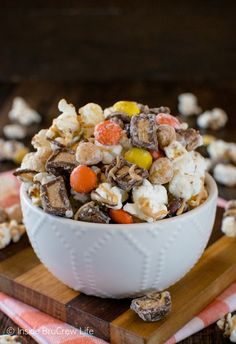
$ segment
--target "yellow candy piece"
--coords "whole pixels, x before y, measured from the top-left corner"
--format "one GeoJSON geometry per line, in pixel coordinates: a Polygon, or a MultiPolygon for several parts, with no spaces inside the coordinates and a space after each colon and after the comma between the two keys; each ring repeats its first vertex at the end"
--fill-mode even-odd
{"type": "Polygon", "coordinates": [[[127,161],[131,163],[135,164],[140,167],[148,170],[151,167],[152,163],[152,156],[147,150],[140,148],[134,147],[127,151],[124,156],[127,161]]]}
{"type": "Polygon", "coordinates": [[[214,136],[210,135],[206,135],[208,134],[204,135],[203,136],[203,143],[206,147],[207,146],[212,143],[212,142],[216,140],[216,138],[214,136]]]}
{"type": "Polygon", "coordinates": [[[119,111],[124,112],[130,116],[137,115],[140,113],[140,110],[136,102],[130,101],[117,101],[113,106],[113,107],[115,111],[119,111]]]}

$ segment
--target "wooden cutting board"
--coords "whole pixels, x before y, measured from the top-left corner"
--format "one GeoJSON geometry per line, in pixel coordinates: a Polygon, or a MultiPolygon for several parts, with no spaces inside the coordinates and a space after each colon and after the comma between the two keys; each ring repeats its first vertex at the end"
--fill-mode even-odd
{"type": "Polygon", "coordinates": [[[25,234],[19,243],[11,245],[0,252],[0,289],[4,292],[57,318],[81,329],[93,331],[94,335],[116,344],[123,343],[137,344],[148,343],[159,344],[163,343],[200,311],[231,283],[236,279],[236,240],[223,237],[210,246],[206,251],[196,266],[181,280],[169,289],[171,293],[173,306],[171,314],[163,321],[152,323],[143,322],[134,312],[129,309],[130,300],[126,299],[122,300],[104,299],[88,296],[72,290],[61,283],[49,273],[39,261],[32,249],[25,234]]]}

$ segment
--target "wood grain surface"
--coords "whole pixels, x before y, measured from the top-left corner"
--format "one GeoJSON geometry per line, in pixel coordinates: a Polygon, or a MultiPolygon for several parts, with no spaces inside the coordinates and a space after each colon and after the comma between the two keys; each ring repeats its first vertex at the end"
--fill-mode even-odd
{"type": "MultiPolygon", "coordinates": [[[[235,106],[236,82],[230,81],[223,81],[219,83],[211,82],[196,82],[192,83],[188,82],[182,82],[181,84],[177,82],[124,82],[120,81],[118,82],[92,83],[88,82],[84,83],[69,83],[25,82],[20,84],[12,83],[0,84],[0,134],[4,124],[8,123],[7,114],[10,108],[13,97],[17,95],[24,96],[24,98],[43,115],[42,127],[46,127],[57,112],[57,102],[62,96],[75,103],[77,107],[89,101],[99,102],[103,107],[111,104],[119,99],[134,99],[152,105],[168,105],[176,112],[177,96],[180,92],[187,91],[192,91],[198,96],[201,106],[205,109],[210,109],[216,106],[224,108],[230,116],[229,122],[226,127],[215,135],[225,139],[235,141],[236,117],[234,113],[235,106]]],[[[20,273],[17,272],[18,264],[15,260],[16,267],[11,267],[11,258],[15,253],[19,255],[22,251],[27,250],[28,242],[26,236],[18,244],[12,244],[4,250],[0,252],[0,260],[6,259],[5,266],[9,267],[9,272],[13,278],[18,279],[20,283],[24,283],[21,276],[27,276],[27,272],[24,268],[20,267],[20,273]]],[[[183,341],[184,344],[207,343],[222,343],[225,341],[214,324],[208,328],[183,341]]],[[[38,259],[32,259],[31,268],[34,273],[30,278],[35,288],[35,294],[31,294],[24,284],[19,292],[25,297],[31,299],[33,298],[38,299],[46,286],[40,286],[37,279],[36,274],[38,270],[42,273],[42,267],[38,266],[38,259]]],[[[109,304],[110,309],[116,309],[115,318],[119,317],[127,306],[127,300],[125,300],[118,306],[117,302],[109,304]]],[[[220,195],[228,199],[236,197],[236,193],[235,189],[220,187],[220,195]]],[[[211,243],[218,239],[221,235],[219,228],[221,214],[219,213],[217,221],[218,225],[214,229],[211,239],[211,243]]],[[[75,311],[78,301],[76,297],[71,302],[68,317],[75,318],[75,311]]],[[[7,170],[15,167],[11,162],[0,163],[0,171],[7,170]]],[[[107,310],[107,318],[102,328],[99,323],[101,329],[107,331],[107,327],[106,322],[111,322],[111,316],[107,310]]],[[[63,294],[64,301],[68,303],[68,295],[61,285],[58,290],[63,294]]],[[[85,295],[80,295],[79,307],[83,307],[87,302],[85,295]]],[[[58,315],[62,314],[62,310],[58,304],[53,311],[58,315]]],[[[90,306],[92,310],[97,303],[96,298],[90,300],[90,306]]],[[[13,289],[10,279],[7,283],[8,290],[13,289]]],[[[55,281],[49,278],[48,282],[53,288],[55,281]]],[[[4,322],[0,324],[0,333],[4,331],[4,322]]],[[[31,129],[30,135],[40,128],[36,127],[31,129]]],[[[52,303],[48,302],[47,306],[49,310],[52,306],[52,303]]],[[[84,319],[86,324],[86,318],[83,312],[84,319]]],[[[29,138],[24,142],[29,143],[29,138]]],[[[60,300],[53,300],[53,305],[56,301],[60,300]]],[[[96,318],[98,314],[92,315],[96,318]]],[[[194,118],[190,121],[194,123],[194,118]]],[[[99,306],[96,311],[99,312],[99,306]]],[[[77,320],[79,326],[79,317],[77,320]]]]}
{"type": "Polygon", "coordinates": [[[119,79],[134,80],[202,80],[211,79],[220,81],[224,78],[235,79],[236,74],[235,63],[236,56],[235,35],[236,31],[235,22],[236,3],[234,0],[194,1],[183,0],[171,1],[136,0],[135,2],[119,0],[82,1],[74,0],[60,1],[52,0],[44,2],[37,0],[12,1],[1,0],[0,5],[0,43],[2,47],[0,57],[0,80],[22,81],[27,78],[33,80],[86,80],[99,81],[119,79]]]}

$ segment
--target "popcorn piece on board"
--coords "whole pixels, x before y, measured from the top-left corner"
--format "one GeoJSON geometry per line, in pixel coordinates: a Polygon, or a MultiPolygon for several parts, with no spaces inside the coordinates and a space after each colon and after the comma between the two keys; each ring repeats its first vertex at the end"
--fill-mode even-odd
{"type": "Polygon", "coordinates": [[[226,186],[232,187],[236,186],[236,168],[234,165],[230,164],[222,164],[220,163],[216,165],[213,172],[214,177],[216,180],[218,182],[226,186]]]}
{"type": "Polygon", "coordinates": [[[75,220],[86,221],[84,222],[103,223],[109,223],[110,219],[108,215],[100,209],[98,204],[97,204],[93,201],[90,202],[85,204],[81,207],[79,209],[76,213],[74,217],[75,220]]]}
{"type": "Polygon", "coordinates": [[[18,164],[21,163],[24,157],[28,152],[28,148],[25,147],[23,143],[13,140],[4,140],[0,139],[0,161],[9,160],[14,162],[18,164]]]}
{"type": "Polygon", "coordinates": [[[232,200],[227,203],[225,211],[223,216],[222,225],[221,229],[223,233],[230,237],[236,237],[236,200],[232,200]]]}
{"type": "Polygon", "coordinates": [[[22,223],[23,218],[21,206],[20,204],[15,204],[5,209],[6,213],[7,213],[10,220],[16,220],[18,223],[22,223]]]}
{"type": "Polygon", "coordinates": [[[217,325],[223,332],[224,336],[229,338],[231,342],[232,342],[236,343],[236,315],[231,316],[233,315],[231,313],[227,313],[226,315],[219,320],[218,319],[217,325]]]}
{"type": "Polygon", "coordinates": [[[181,114],[185,116],[196,115],[198,115],[202,110],[198,103],[197,97],[194,94],[190,93],[183,93],[178,96],[178,101],[179,101],[178,105],[178,109],[181,114]]]}
{"type": "Polygon", "coordinates": [[[2,249],[8,245],[10,243],[11,239],[10,229],[9,228],[8,223],[5,222],[0,224],[0,249],[2,249]]]}
{"type": "Polygon", "coordinates": [[[228,143],[222,140],[214,140],[208,145],[207,150],[210,157],[212,159],[216,161],[224,160],[228,160],[228,150],[229,148],[228,143]]]}
{"type": "Polygon", "coordinates": [[[175,130],[172,126],[166,125],[159,125],[157,129],[157,138],[158,144],[161,149],[163,149],[167,146],[171,144],[172,142],[176,140],[176,134],[175,130]]]}
{"type": "Polygon", "coordinates": [[[73,212],[68,198],[66,189],[64,181],[62,177],[58,177],[53,180],[45,184],[41,185],[40,189],[40,193],[42,204],[44,211],[51,214],[60,216],[64,216],[70,218],[73,216],[73,212]]]}
{"type": "Polygon", "coordinates": [[[117,209],[121,209],[122,207],[122,202],[126,200],[127,198],[127,192],[123,190],[116,186],[113,186],[109,183],[101,183],[91,194],[91,199],[100,203],[107,206],[109,208],[117,209]]]}
{"type": "Polygon", "coordinates": [[[133,199],[134,203],[127,203],[123,208],[124,210],[133,215],[148,222],[153,222],[160,219],[165,218],[168,212],[166,205],[168,203],[168,199],[167,192],[165,187],[161,185],[152,185],[148,180],[144,180],[142,185],[134,188],[132,194],[133,199]]]}
{"type": "Polygon", "coordinates": [[[142,114],[138,116],[134,116],[131,118],[130,129],[131,140],[133,145],[139,147],[153,150],[157,150],[158,149],[158,145],[156,131],[156,119],[155,115],[147,114],[142,114]]]}
{"type": "Polygon", "coordinates": [[[53,152],[51,156],[48,159],[46,163],[46,171],[53,174],[58,175],[59,173],[59,175],[63,172],[72,172],[72,171],[77,165],[77,163],[75,157],[75,151],[66,149],[60,149],[62,150],[57,150],[53,152]]]}
{"type": "Polygon", "coordinates": [[[100,147],[91,142],[81,142],[78,146],[76,150],[76,160],[79,164],[86,165],[95,165],[102,161],[103,157],[102,151],[100,147]]]}
{"type": "Polygon", "coordinates": [[[0,223],[2,223],[8,221],[9,218],[7,212],[4,210],[6,209],[0,208],[0,223]]]}
{"type": "Polygon", "coordinates": [[[38,112],[31,108],[27,102],[22,98],[21,97],[17,97],[13,99],[13,102],[12,107],[8,115],[10,120],[19,122],[21,125],[25,125],[28,126],[34,123],[40,123],[41,121],[41,117],[38,112]]]}
{"type": "Polygon", "coordinates": [[[8,335],[0,335],[0,344],[26,344],[26,340],[23,336],[13,335],[14,336],[8,335]]]}
{"type": "Polygon", "coordinates": [[[130,308],[139,315],[139,317],[145,321],[158,321],[162,319],[168,315],[170,313],[171,309],[171,297],[169,292],[168,291],[165,291],[161,292],[153,292],[146,295],[142,297],[138,298],[132,300],[130,308]]]}
{"type": "Polygon", "coordinates": [[[93,103],[89,103],[79,109],[79,114],[81,115],[83,122],[87,125],[92,125],[94,126],[101,122],[103,122],[105,118],[103,114],[103,110],[102,109],[98,104],[93,103]]]}
{"type": "Polygon", "coordinates": [[[206,111],[198,117],[197,122],[198,126],[201,128],[205,129],[209,128],[213,130],[217,130],[225,126],[228,120],[228,117],[225,111],[219,108],[214,108],[214,109],[210,111],[206,111]]]}
{"type": "Polygon", "coordinates": [[[18,124],[8,124],[3,127],[3,132],[6,138],[11,139],[24,139],[27,135],[26,129],[22,126],[18,124]]]}
{"type": "Polygon", "coordinates": [[[128,162],[124,159],[122,158],[118,158],[117,161],[110,165],[106,170],[106,174],[107,180],[108,182],[116,185],[122,189],[127,191],[127,192],[131,190],[134,186],[138,186],[142,184],[143,180],[144,179],[148,177],[148,171],[141,168],[136,165],[132,164],[128,162]]]}
{"type": "Polygon", "coordinates": [[[25,232],[25,226],[23,224],[19,224],[16,220],[11,220],[8,225],[9,225],[9,227],[11,238],[13,242],[18,242],[20,238],[25,232]]]}
{"type": "Polygon", "coordinates": [[[160,158],[154,161],[150,169],[149,176],[149,180],[154,184],[165,184],[169,182],[173,177],[174,171],[173,164],[168,158],[164,157],[162,158],[160,158]]]}

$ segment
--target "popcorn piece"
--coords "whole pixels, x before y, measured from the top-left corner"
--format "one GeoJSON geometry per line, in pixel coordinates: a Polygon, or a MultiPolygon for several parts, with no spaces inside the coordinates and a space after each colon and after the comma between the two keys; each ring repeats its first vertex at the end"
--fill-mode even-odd
{"type": "Polygon", "coordinates": [[[56,145],[63,146],[61,147],[70,145],[78,140],[81,134],[81,130],[80,125],[76,111],[73,105],[67,103],[65,99],[61,99],[58,104],[58,109],[63,113],[53,120],[53,125],[47,130],[46,137],[56,145]]]}
{"type": "Polygon", "coordinates": [[[22,162],[22,160],[27,153],[28,153],[28,149],[25,147],[23,143],[17,141],[11,140],[4,140],[0,139],[0,161],[9,160],[10,160],[18,164],[22,162]]]}
{"type": "Polygon", "coordinates": [[[71,187],[71,194],[74,200],[75,200],[81,203],[88,203],[86,202],[90,201],[90,194],[88,193],[81,193],[74,191],[71,187]]]}
{"type": "Polygon", "coordinates": [[[228,143],[222,140],[216,140],[212,142],[211,142],[208,147],[207,150],[210,157],[212,159],[216,161],[223,160],[227,160],[228,158],[228,150],[229,148],[228,143]]]}
{"type": "Polygon", "coordinates": [[[177,140],[181,142],[188,152],[194,150],[200,146],[203,145],[203,141],[202,137],[199,132],[192,128],[191,128],[184,130],[182,129],[177,131],[177,140]]]}
{"type": "Polygon", "coordinates": [[[142,184],[143,180],[143,179],[148,177],[148,173],[147,170],[145,170],[135,165],[128,162],[125,159],[121,158],[117,158],[117,161],[115,162],[107,168],[106,173],[107,181],[111,183],[113,183],[122,189],[127,191],[127,192],[131,190],[134,186],[138,186],[142,184]]]}
{"type": "Polygon", "coordinates": [[[38,173],[34,176],[33,181],[34,183],[38,183],[42,185],[47,183],[51,181],[56,179],[56,176],[48,173],[46,172],[41,172],[39,173],[38,173]]]}
{"type": "Polygon", "coordinates": [[[20,237],[25,233],[25,226],[23,224],[19,224],[16,220],[11,220],[9,224],[8,224],[10,232],[11,238],[14,243],[19,241],[20,237]]]}
{"type": "Polygon", "coordinates": [[[117,209],[121,209],[122,207],[122,202],[126,200],[127,198],[127,192],[121,189],[116,186],[113,186],[109,183],[101,183],[98,187],[98,188],[91,192],[91,199],[100,203],[107,206],[109,208],[117,209]]]}
{"type": "Polygon", "coordinates": [[[23,218],[22,211],[20,204],[16,204],[10,207],[6,208],[6,210],[5,210],[8,215],[9,219],[11,220],[15,220],[19,223],[22,223],[23,218]]]}
{"type": "Polygon", "coordinates": [[[182,198],[183,199],[188,200],[193,196],[199,193],[202,187],[203,183],[202,179],[197,177],[193,175],[185,174],[181,172],[176,172],[173,177],[169,184],[169,192],[173,195],[178,198],[182,198]]]}
{"type": "Polygon", "coordinates": [[[180,142],[176,141],[173,141],[171,144],[164,148],[165,153],[167,157],[171,160],[173,160],[177,158],[182,156],[187,153],[187,151],[180,142]]]}
{"type": "Polygon", "coordinates": [[[0,335],[0,344],[26,344],[26,341],[24,337],[15,335],[14,336],[6,335],[0,335]]]}
{"type": "Polygon", "coordinates": [[[25,125],[28,126],[34,123],[40,123],[41,121],[41,117],[38,112],[31,108],[27,102],[22,98],[21,97],[17,97],[13,99],[13,102],[12,107],[8,115],[10,120],[19,122],[21,125],[25,125]]]}
{"type": "Polygon", "coordinates": [[[176,140],[176,135],[175,130],[172,126],[166,125],[159,125],[157,129],[157,138],[158,144],[161,149],[163,149],[167,146],[169,146],[172,142],[176,140]]]}
{"type": "Polygon", "coordinates": [[[47,129],[43,129],[38,132],[38,133],[34,135],[31,142],[33,147],[37,150],[37,149],[44,148],[50,150],[51,150],[50,142],[48,140],[46,134],[47,136],[47,129]]]}
{"type": "Polygon", "coordinates": [[[234,165],[228,164],[225,165],[220,163],[216,165],[213,172],[214,177],[216,180],[218,182],[226,186],[232,187],[236,186],[236,168],[234,165]]]}
{"type": "Polygon", "coordinates": [[[150,173],[149,180],[154,184],[164,184],[168,183],[172,179],[174,172],[173,163],[167,158],[163,157],[156,160],[155,160],[150,169],[150,173]]]}
{"type": "Polygon", "coordinates": [[[102,151],[98,146],[91,142],[81,142],[78,146],[76,152],[76,159],[79,164],[88,165],[95,165],[102,161],[103,157],[103,155],[102,151]]]}
{"type": "Polygon", "coordinates": [[[138,298],[132,300],[130,308],[139,315],[139,317],[145,321],[158,321],[162,319],[168,315],[171,310],[171,297],[169,292],[167,291],[163,291],[165,292],[153,292],[146,295],[142,297],[138,298]]]}
{"type": "Polygon", "coordinates": [[[6,222],[8,219],[9,218],[7,212],[2,208],[0,208],[0,223],[6,222]]]}
{"type": "Polygon", "coordinates": [[[157,220],[165,217],[168,213],[166,205],[168,202],[167,192],[165,187],[161,185],[152,185],[148,180],[144,180],[142,186],[135,187],[132,194],[134,203],[127,203],[123,208],[124,210],[133,215],[148,222],[153,222],[157,220]]]}
{"type": "Polygon", "coordinates": [[[22,126],[17,124],[8,124],[3,127],[3,132],[6,138],[7,137],[9,139],[24,139],[27,135],[26,129],[22,126]]]}
{"type": "Polygon", "coordinates": [[[236,200],[230,200],[227,205],[223,216],[222,225],[221,229],[223,233],[230,237],[236,237],[236,200]]]}
{"type": "Polygon", "coordinates": [[[1,223],[0,226],[0,249],[2,249],[7,246],[10,242],[11,240],[11,236],[8,224],[6,223],[1,223]]]}
{"type": "Polygon", "coordinates": [[[196,115],[200,113],[201,113],[202,109],[201,108],[198,104],[197,98],[194,94],[190,93],[183,93],[178,96],[178,101],[179,101],[178,105],[178,109],[181,114],[185,116],[196,115]]]}
{"type": "Polygon", "coordinates": [[[59,175],[63,172],[67,172],[71,173],[73,169],[77,166],[77,163],[75,157],[75,152],[72,150],[64,149],[60,149],[62,150],[57,150],[53,152],[53,153],[48,159],[46,163],[46,171],[53,174],[58,175],[59,175]]]}
{"type": "Polygon", "coordinates": [[[84,222],[101,223],[109,223],[110,219],[108,215],[99,208],[99,205],[98,205],[93,201],[90,202],[85,204],[81,207],[79,209],[76,213],[74,217],[75,220],[86,221],[84,222]]]}
{"type": "Polygon", "coordinates": [[[40,194],[40,185],[38,182],[37,184],[33,184],[29,186],[28,192],[29,196],[30,197],[33,204],[37,206],[42,206],[42,204],[40,194]]]}
{"type": "Polygon", "coordinates": [[[213,130],[217,130],[225,126],[228,119],[228,117],[225,111],[219,108],[214,108],[214,109],[210,111],[206,111],[198,117],[197,122],[198,126],[201,128],[205,129],[209,128],[213,130]]]}
{"type": "Polygon", "coordinates": [[[224,336],[229,338],[231,342],[235,342],[236,344],[236,315],[233,315],[232,317],[231,313],[229,313],[227,314],[219,320],[218,319],[217,325],[223,332],[224,336]]]}
{"type": "Polygon", "coordinates": [[[235,165],[236,163],[236,144],[234,143],[229,143],[228,146],[228,154],[229,160],[233,162],[235,165]]]}
{"type": "Polygon", "coordinates": [[[155,115],[152,115],[142,114],[138,116],[134,116],[131,118],[130,127],[130,132],[132,143],[135,146],[148,149],[154,150],[158,149],[158,145],[156,131],[156,119],[155,115]]]}
{"type": "Polygon", "coordinates": [[[58,177],[53,180],[45,184],[41,185],[40,189],[40,193],[42,205],[45,212],[49,213],[54,215],[63,216],[70,218],[73,216],[73,212],[68,198],[66,189],[64,181],[62,177],[58,177]]]}
{"type": "Polygon", "coordinates": [[[100,142],[95,141],[95,145],[99,147],[101,149],[103,158],[102,159],[102,163],[106,165],[109,164],[110,164],[115,160],[117,156],[120,156],[122,151],[122,147],[120,144],[116,145],[111,145],[109,146],[98,143],[100,142]]]}
{"type": "Polygon", "coordinates": [[[93,103],[89,103],[79,109],[79,114],[81,115],[83,122],[87,125],[92,125],[94,126],[104,121],[105,117],[104,117],[102,108],[97,104],[93,103]]]}
{"type": "Polygon", "coordinates": [[[203,138],[203,144],[204,146],[208,146],[217,139],[212,135],[210,135],[207,134],[202,136],[203,138]]]}

